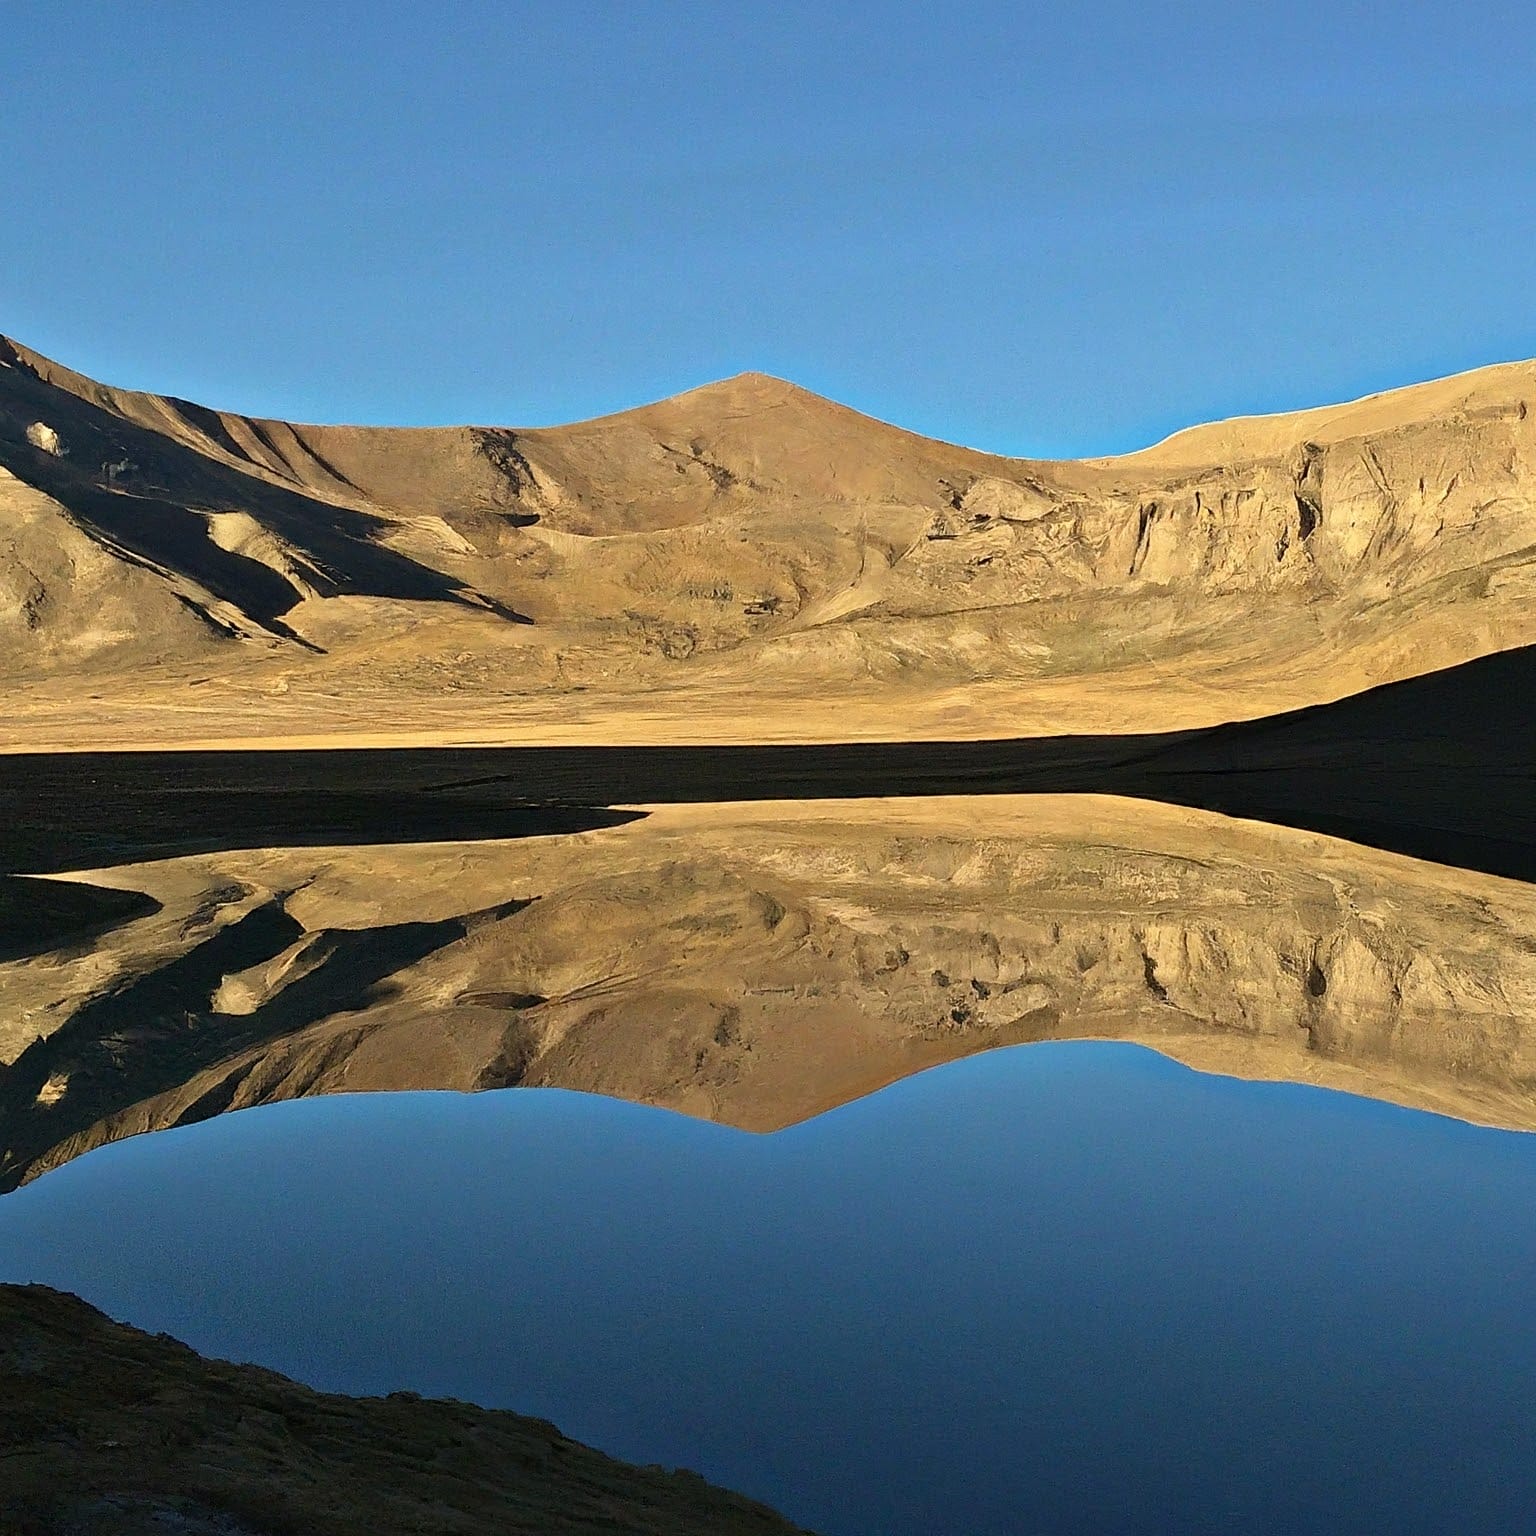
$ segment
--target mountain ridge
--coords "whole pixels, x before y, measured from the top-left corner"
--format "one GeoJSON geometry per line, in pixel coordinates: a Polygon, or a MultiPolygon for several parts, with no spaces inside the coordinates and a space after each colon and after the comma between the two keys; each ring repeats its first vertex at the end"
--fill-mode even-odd
{"type": "Polygon", "coordinates": [[[6,1478],[0,1485],[0,1523],[20,1536],[67,1531],[113,1536],[150,1531],[226,1536],[302,1531],[322,1536],[459,1536],[478,1529],[531,1536],[557,1529],[573,1536],[717,1536],[794,1536],[799,1530],[770,1509],[685,1471],[626,1464],[565,1436],[546,1420],[401,1391],[373,1398],[319,1393],[267,1369],[206,1358],[174,1339],[120,1324],[74,1295],[37,1285],[0,1285],[0,1442],[6,1447],[6,1478]]]}
{"type": "Polygon", "coordinates": [[[1486,394],[1505,395],[1504,384],[1518,381],[1527,391],[1536,389],[1536,358],[1512,358],[1376,389],[1322,404],[1243,412],[1187,423],[1152,441],[1115,452],[1061,457],[1032,454],[1011,454],[927,434],[819,392],[786,377],[761,369],[747,368],[657,397],[592,415],[539,424],[475,421],[429,424],[302,420],[289,417],[269,417],[225,407],[211,407],[171,394],[107,384],[82,373],[6,333],[0,332],[0,367],[6,348],[53,383],[101,403],[103,398],[157,401],[269,426],[421,434],[484,430],[550,433],[628,417],[692,399],[726,397],[745,388],[808,400],[922,441],[999,461],[1037,465],[1104,465],[1153,454],[1194,434],[1294,423],[1307,424],[1352,417],[1370,408],[1413,399],[1442,403],[1464,387],[1467,402],[1486,394]]]}

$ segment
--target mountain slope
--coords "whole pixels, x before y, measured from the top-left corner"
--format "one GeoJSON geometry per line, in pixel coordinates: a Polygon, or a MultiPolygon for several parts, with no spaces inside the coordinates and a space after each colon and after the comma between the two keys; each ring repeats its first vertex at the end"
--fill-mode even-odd
{"type": "MultiPolygon", "coordinates": [[[[427,740],[797,740],[1163,729],[1211,724],[1314,703],[1536,640],[1536,364],[1512,364],[1318,411],[1214,424],[1124,458],[1060,463],[1006,459],[920,438],[753,373],[596,421],[541,429],[309,427],[252,418],[96,384],[12,343],[0,343],[0,463],[19,488],[49,499],[72,536],[143,574],[146,612],[191,610],[191,628],[151,620],[159,639],[137,648],[3,646],[0,661],[19,698],[6,746],[370,736],[427,740]]],[[[0,593],[38,584],[36,566],[0,545],[0,593]]],[[[40,582],[56,612],[89,607],[67,569],[40,582]]],[[[20,638],[28,619],[13,599],[0,622],[20,638]]]]}
{"type": "Polygon", "coordinates": [[[6,1466],[0,1485],[0,1527],[19,1536],[139,1536],[151,1532],[181,1532],[185,1536],[244,1536],[301,1531],[319,1536],[465,1536],[477,1532],[629,1536],[772,1536],[797,1530],[769,1509],[690,1473],[632,1466],[565,1437],[548,1421],[405,1393],[371,1399],[318,1393],[265,1369],[204,1359],[176,1340],[118,1324],[74,1296],[37,1286],[0,1286],[0,1439],[6,1466]]]}

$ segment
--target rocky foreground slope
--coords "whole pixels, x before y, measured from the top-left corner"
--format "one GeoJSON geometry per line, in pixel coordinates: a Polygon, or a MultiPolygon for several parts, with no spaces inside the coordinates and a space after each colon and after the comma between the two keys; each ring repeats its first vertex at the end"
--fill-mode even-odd
{"type": "Polygon", "coordinates": [[[164,1335],[154,1337],[111,1321],[75,1297],[40,1287],[0,1286],[0,1529],[12,1536],[299,1536],[483,1536],[486,1532],[622,1536],[772,1536],[797,1530],[762,1505],[708,1484],[696,1474],[630,1466],[568,1439],[547,1421],[404,1394],[369,1400],[319,1394],[266,1370],[207,1360],[164,1335]]]}
{"type": "Polygon", "coordinates": [[[301,427],[105,387],[0,339],[0,662],[13,700],[0,745],[33,746],[360,736],[430,740],[801,740],[1159,730],[1272,713],[1536,640],[1536,364],[1506,365],[1329,409],[1201,427],[1124,458],[1062,463],[1005,459],[919,438],[762,375],[747,375],[616,416],[556,429],[301,427]]]}

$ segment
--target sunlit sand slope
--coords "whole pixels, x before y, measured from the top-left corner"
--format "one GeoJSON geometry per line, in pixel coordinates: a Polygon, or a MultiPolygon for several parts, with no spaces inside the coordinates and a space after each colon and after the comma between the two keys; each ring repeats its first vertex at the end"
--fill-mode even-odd
{"type": "Polygon", "coordinates": [[[342,1090],[550,1085],[604,1092],[764,1131],[799,1120],[921,1068],[1001,1044],[1085,1036],[1143,1041],[1204,1069],[1320,1083],[1505,1126],[1536,1127],[1536,887],[1365,849],[1319,835],[1115,797],[1003,797],[659,807],[627,826],[511,842],[222,852],[90,873],[89,885],[142,893],[157,905],[96,937],[0,965],[0,1179],[12,1184],[106,1140],[271,1100],[342,1090]]]}
{"type": "Polygon", "coordinates": [[[15,703],[0,732],[9,747],[305,738],[443,741],[823,740],[1168,729],[1270,714],[1536,640],[1536,366],[1516,363],[1323,410],[1195,428],[1143,453],[1082,463],[1005,459],[919,438],[763,375],[746,375],[615,416],[555,429],[297,427],[97,385],[13,343],[0,342],[0,663],[15,703]]]}

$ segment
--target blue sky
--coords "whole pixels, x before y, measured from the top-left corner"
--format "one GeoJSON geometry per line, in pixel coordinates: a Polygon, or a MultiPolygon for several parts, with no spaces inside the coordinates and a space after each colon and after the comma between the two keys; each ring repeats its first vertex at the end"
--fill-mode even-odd
{"type": "Polygon", "coordinates": [[[916,430],[1004,452],[1065,455],[1127,449],[1201,418],[1321,403],[1536,351],[1536,24],[1522,5],[1132,4],[617,3],[0,0],[0,329],[94,376],[242,410],[315,421],[546,423],[620,408],[751,367],[776,373],[916,430]]]}

